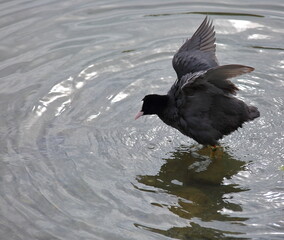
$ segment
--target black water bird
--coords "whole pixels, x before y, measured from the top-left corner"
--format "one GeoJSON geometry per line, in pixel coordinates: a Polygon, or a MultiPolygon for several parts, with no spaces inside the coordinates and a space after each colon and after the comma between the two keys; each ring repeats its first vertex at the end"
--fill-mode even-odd
{"type": "Polygon", "coordinates": [[[218,145],[218,140],[239,128],[245,122],[250,121],[260,116],[258,109],[254,106],[250,106],[235,97],[238,88],[229,79],[239,75],[251,72],[255,69],[248,66],[233,64],[220,66],[215,54],[216,48],[214,27],[207,16],[192,37],[183,44],[173,57],[172,64],[177,74],[177,79],[167,94],[163,95],[151,94],[144,97],[143,100],[142,110],[136,115],[135,120],[144,115],[157,114],[160,119],[166,124],[175,128],[185,135],[190,137],[201,144],[214,146],[218,145]]]}

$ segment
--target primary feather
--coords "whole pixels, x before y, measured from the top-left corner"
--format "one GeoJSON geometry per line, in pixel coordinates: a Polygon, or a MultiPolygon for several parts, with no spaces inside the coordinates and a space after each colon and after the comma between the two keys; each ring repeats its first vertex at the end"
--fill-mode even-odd
{"type": "Polygon", "coordinates": [[[212,22],[209,21],[208,17],[206,17],[200,26],[191,38],[186,41],[180,48],[174,56],[172,61],[173,67],[175,70],[179,79],[184,75],[188,73],[198,72],[199,71],[206,70],[212,67],[218,66],[218,61],[215,54],[216,50],[215,37],[214,27],[212,26],[212,22]]]}

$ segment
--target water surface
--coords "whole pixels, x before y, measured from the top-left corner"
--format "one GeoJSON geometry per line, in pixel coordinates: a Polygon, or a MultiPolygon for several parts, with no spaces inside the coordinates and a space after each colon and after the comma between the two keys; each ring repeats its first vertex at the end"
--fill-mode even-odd
{"type": "Polygon", "coordinates": [[[284,101],[283,2],[279,0],[238,2],[162,1],[51,1],[23,1],[15,0],[0,2],[0,78],[0,123],[1,138],[0,151],[0,233],[1,239],[124,239],[282,239],[284,235],[283,211],[284,207],[283,175],[284,143],[284,101]],[[208,150],[164,124],[156,117],[145,117],[134,122],[134,117],[141,106],[141,99],[148,93],[166,93],[176,78],[171,62],[172,56],[184,41],[195,31],[206,15],[213,19],[217,36],[217,56],[221,64],[237,63],[252,66],[256,69],[253,73],[232,80],[241,89],[238,96],[246,102],[258,106],[262,116],[222,140],[223,153],[218,151],[213,158],[208,150]]]}

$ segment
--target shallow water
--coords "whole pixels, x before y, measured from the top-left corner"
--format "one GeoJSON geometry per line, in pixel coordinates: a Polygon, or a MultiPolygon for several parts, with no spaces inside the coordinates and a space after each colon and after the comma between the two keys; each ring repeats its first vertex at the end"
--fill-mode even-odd
{"type": "Polygon", "coordinates": [[[212,3],[196,1],[78,1],[28,1],[10,0],[0,2],[0,78],[1,161],[0,166],[0,233],[1,239],[159,239],[284,239],[283,211],[284,207],[283,167],[284,149],[284,107],[283,82],[284,54],[283,35],[284,5],[282,0],[262,1],[249,1],[245,3],[216,1],[212,3]],[[173,129],[166,126],[156,117],[145,117],[134,122],[134,116],[140,108],[143,95],[150,93],[165,93],[175,80],[175,73],[171,66],[171,58],[180,45],[194,32],[207,13],[214,21],[217,38],[217,56],[221,64],[236,63],[252,66],[257,70],[233,80],[240,89],[239,97],[249,103],[258,106],[262,116],[222,140],[223,154],[219,149],[211,158],[208,150],[173,129]]]}

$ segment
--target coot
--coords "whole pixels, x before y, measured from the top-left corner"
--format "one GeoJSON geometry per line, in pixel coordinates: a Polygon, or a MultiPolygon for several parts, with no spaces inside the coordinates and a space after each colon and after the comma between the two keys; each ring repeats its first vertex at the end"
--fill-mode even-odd
{"type": "Polygon", "coordinates": [[[250,121],[260,116],[258,109],[253,106],[249,106],[245,103],[234,96],[238,89],[229,79],[245,73],[252,72],[254,68],[247,66],[234,64],[219,66],[215,53],[216,49],[214,28],[211,21],[206,17],[193,36],[184,43],[173,57],[172,64],[177,74],[177,79],[169,91],[166,95],[151,94],[144,97],[143,100],[142,110],[136,115],[135,120],[144,115],[157,114],[160,119],[168,125],[175,128],[185,135],[192,138],[200,144],[213,146],[218,145],[218,140],[239,128],[245,122],[250,121]]]}

